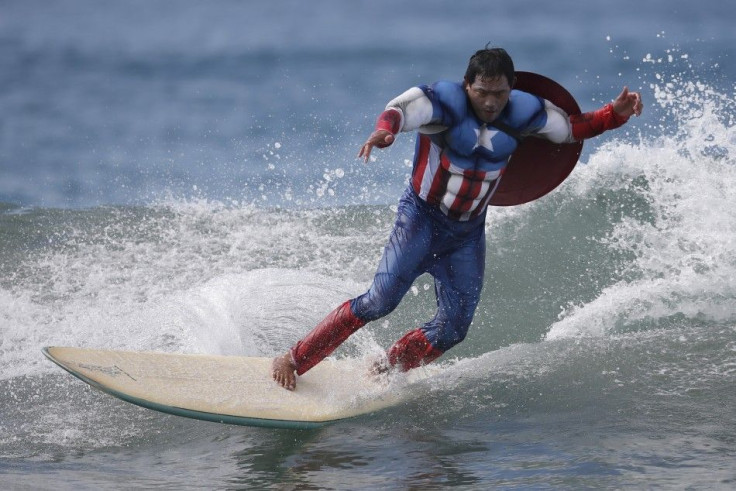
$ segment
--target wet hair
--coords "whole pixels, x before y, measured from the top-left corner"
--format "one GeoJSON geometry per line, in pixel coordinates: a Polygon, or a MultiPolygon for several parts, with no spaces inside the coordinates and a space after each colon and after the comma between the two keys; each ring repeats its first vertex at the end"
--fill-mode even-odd
{"type": "Polygon", "coordinates": [[[465,75],[465,80],[470,84],[476,81],[476,77],[485,78],[495,78],[502,75],[506,77],[510,86],[512,86],[515,78],[515,71],[513,61],[507,52],[502,48],[489,48],[487,44],[485,49],[480,50],[471,56],[465,75]]]}

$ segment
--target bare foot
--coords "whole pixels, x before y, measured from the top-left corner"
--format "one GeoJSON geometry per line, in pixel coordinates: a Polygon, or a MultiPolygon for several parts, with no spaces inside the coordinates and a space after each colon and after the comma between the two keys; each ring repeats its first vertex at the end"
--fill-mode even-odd
{"type": "Polygon", "coordinates": [[[286,352],[284,355],[274,358],[272,365],[272,377],[279,385],[288,390],[293,391],[296,387],[296,367],[293,362],[290,352],[286,352]]]}

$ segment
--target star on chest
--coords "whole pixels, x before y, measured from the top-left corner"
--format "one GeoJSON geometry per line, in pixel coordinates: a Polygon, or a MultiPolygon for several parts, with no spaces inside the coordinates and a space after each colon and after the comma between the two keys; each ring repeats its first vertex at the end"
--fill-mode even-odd
{"type": "Polygon", "coordinates": [[[479,147],[484,147],[490,151],[494,151],[492,140],[495,135],[499,133],[499,130],[495,129],[490,129],[486,126],[482,126],[482,127],[474,129],[477,137],[477,140],[473,148],[473,150],[479,147]]]}

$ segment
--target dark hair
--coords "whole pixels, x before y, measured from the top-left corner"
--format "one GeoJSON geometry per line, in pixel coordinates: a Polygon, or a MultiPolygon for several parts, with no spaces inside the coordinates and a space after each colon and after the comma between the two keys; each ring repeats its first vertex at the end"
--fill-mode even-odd
{"type": "Polygon", "coordinates": [[[486,48],[478,51],[471,57],[465,75],[465,80],[471,85],[477,77],[484,78],[495,78],[504,75],[507,79],[510,86],[514,83],[515,71],[512,59],[504,49],[500,48],[489,48],[487,45],[486,48]]]}

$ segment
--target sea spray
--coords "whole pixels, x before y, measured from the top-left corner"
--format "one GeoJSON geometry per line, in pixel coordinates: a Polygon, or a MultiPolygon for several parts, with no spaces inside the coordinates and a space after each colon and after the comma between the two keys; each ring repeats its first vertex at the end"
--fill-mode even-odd
{"type": "MultiPolygon", "coordinates": [[[[369,278],[392,214],[387,208],[281,211],[203,201],[170,201],[145,207],[106,207],[66,213],[45,230],[49,238],[45,245],[29,250],[21,262],[8,266],[0,296],[3,338],[0,347],[0,372],[4,378],[47,372],[53,368],[37,356],[39,348],[46,345],[70,345],[103,348],[270,355],[286,348],[320,320],[336,303],[358,293],[369,278]]],[[[22,239],[56,212],[41,209],[31,211],[19,223],[20,230],[14,246],[23,247],[22,239]]]]}
{"type": "Polygon", "coordinates": [[[623,278],[607,287],[591,302],[566,307],[547,335],[547,340],[570,336],[598,335],[625,330],[647,329],[686,322],[728,324],[736,323],[736,274],[736,164],[736,131],[733,126],[734,106],[731,99],[701,83],[675,79],[652,87],[664,121],[675,130],[645,137],[638,143],[612,141],[601,147],[586,165],[577,169],[565,191],[579,196],[603,192],[618,193],[633,189],[648,206],[644,216],[632,212],[622,203],[622,213],[611,231],[598,239],[615,255],[625,255],[631,259],[623,278]]]}

